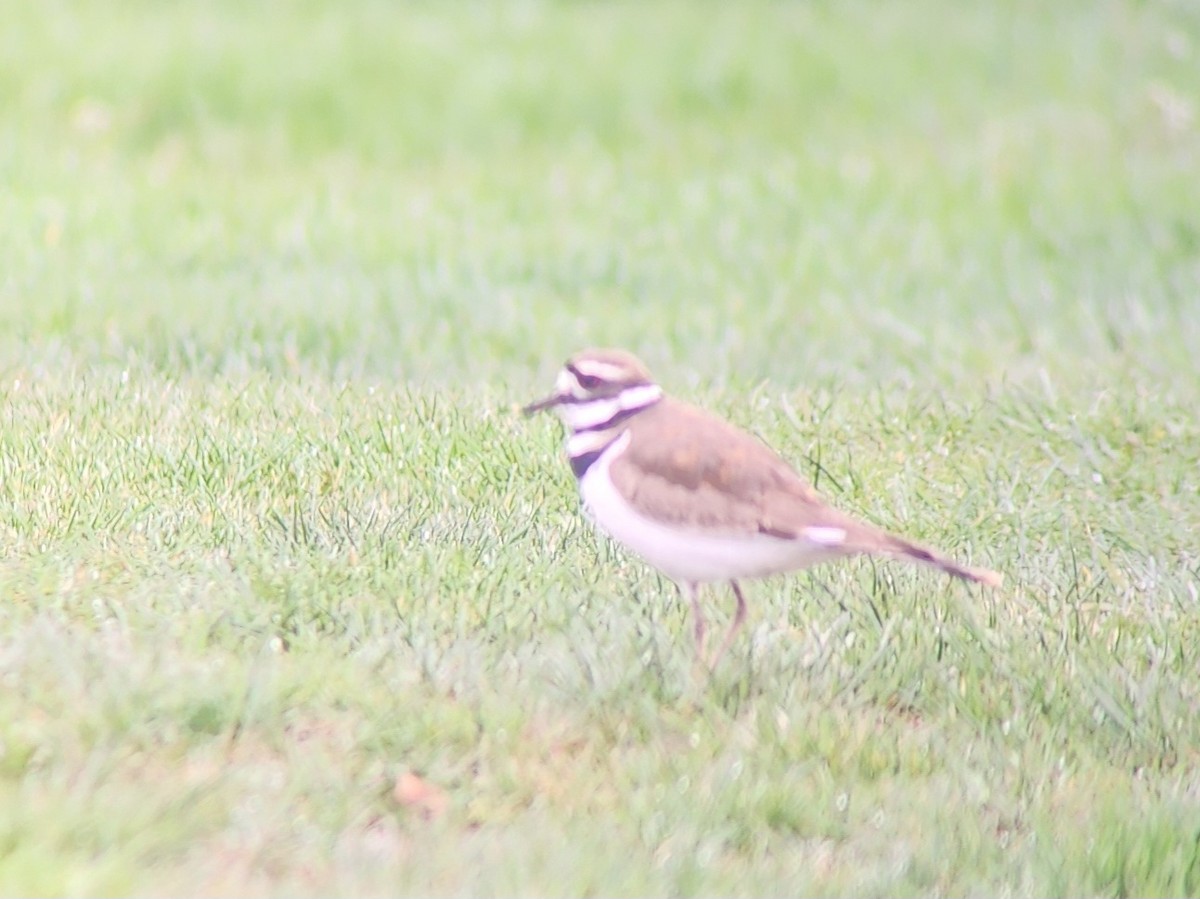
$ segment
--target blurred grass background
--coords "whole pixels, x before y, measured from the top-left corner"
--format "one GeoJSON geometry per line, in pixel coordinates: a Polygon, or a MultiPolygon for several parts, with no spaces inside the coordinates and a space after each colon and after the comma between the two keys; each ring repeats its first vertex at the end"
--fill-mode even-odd
{"type": "Polygon", "coordinates": [[[1184,2],[622,3],[0,2],[0,540],[0,893],[962,894],[979,890],[1050,895],[1195,894],[1200,888],[1198,740],[1200,349],[1200,11],[1184,2]],[[985,596],[897,566],[843,565],[753,586],[751,632],[709,684],[693,681],[686,611],[671,587],[584,526],[553,425],[518,421],[511,407],[544,392],[563,357],[583,345],[612,343],[643,354],[669,389],[711,406],[775,444],[841,506],[1006,572],[1006,589],[985,596]]]}
{"type": "Polygon", "coordinates": [[[283,4],[10,4],[4,49],[5,169],[15,186],[5,224],[3,325],[13,335],[136,348],[158,364],[178,365],[191,354],[220,364],[271,365],[293,353],[315,364],[394,375],[494,378],[585,341],[622,341],[709,372],[793,378],[861,371],[876,379],[904,371],[931,378],[1038,368],[1075,372],[1083,359],[1133,359],[1164,374],[1187,361],[1198,337],[1186,304],[1196,280],[1194,11],[1184,4],[999,4],[948,13],[944,4],[526,4],[404,5],[358,2],[335,6],[283,4]]]}

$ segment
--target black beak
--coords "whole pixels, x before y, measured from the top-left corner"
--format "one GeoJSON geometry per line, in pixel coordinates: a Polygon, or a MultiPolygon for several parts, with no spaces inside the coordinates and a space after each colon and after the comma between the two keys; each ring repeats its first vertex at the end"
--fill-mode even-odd
{"type": "Polygon", "coordinates": [[[564,395],[555,393],[545,398],[525,406],[522,410],[523,414],[528,416],[544,410],[552,408],[561,404],[568,398],[564,395]]]}

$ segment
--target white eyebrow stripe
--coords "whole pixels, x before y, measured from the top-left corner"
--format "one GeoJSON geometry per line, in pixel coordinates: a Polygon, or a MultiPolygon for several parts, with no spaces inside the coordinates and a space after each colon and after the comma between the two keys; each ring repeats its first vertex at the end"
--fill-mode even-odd
{"type": "Polygon", "coordinates": [[[811,526],[803,529],[801,534],[808,540],[822,546],[839,546],[845,543],[846,537],[846,530],[838,527],[811,526]]]}
{"type": "Polygon", "coordinates": [[[582,374],[610,382],[620,382],[626,375],[626,369],[622,366],[597,360],[588,360],[584,359],[574,363],[574,368],[582,374]]]}

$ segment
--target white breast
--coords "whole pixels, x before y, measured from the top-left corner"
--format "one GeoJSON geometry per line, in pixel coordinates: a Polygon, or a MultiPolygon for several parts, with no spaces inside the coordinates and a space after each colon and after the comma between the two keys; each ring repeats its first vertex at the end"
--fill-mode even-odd
{"type": "Polygon", "coordinates": [[[827,540],[785,539],[759,533],[748,535],[726,534],[692,529],[683,530],[646,517],[633,508],[618,492],[609,475],[610,465],[628,445],[632,435],[627,431],[607,449],[585,473],[579,484],[585,510],[598,527],[674,580],[681,583],[701,583],[758,577],[809,566],[838,554],[827,540]]]}

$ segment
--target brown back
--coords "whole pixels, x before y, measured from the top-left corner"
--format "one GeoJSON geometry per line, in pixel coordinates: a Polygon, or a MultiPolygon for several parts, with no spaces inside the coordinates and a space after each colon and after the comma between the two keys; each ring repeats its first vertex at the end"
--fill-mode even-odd
{"type": "Polygon", "coordinates": [[[612,464],[611,475],[617,487],[641,513],[662,522],[705,531],[746,535],[764,533],[785,538],[798,538],[807,527],[843,528],[847,533],[846,551],[868,551],[877,547],[883,534],[827,506],[812,486],[802,479],[789,464],[755,437],[698,408],[666,396],[659,403],[638,414],[629,448],[612,464]]]}

